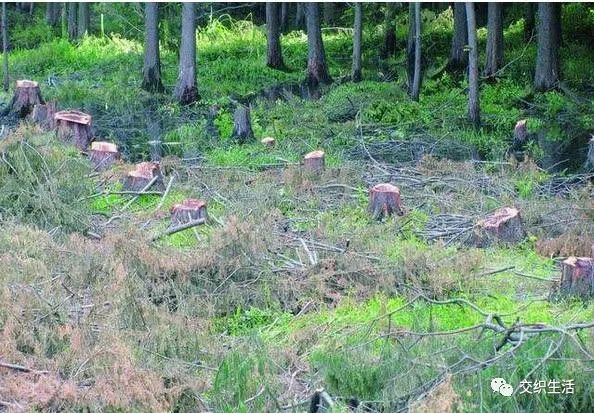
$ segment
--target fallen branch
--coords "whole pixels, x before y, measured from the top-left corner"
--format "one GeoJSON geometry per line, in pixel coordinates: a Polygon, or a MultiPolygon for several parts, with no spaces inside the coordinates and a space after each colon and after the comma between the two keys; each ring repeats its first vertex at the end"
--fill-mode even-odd
{"type": "Polygon", "coordinates": [[[197,226],[206,222],[206,219],[200,219],[192,221],[191,221],[184,224],[173,227],[170,228],[165,231],[164,232],[157,235],[152,238],[151,241],[155,241],[166,236],[168,236],[184,230],[187,229],[197,226]]]}
{"type": "Polygon", "coordinates": [[[50,371],[42,370],[36,370],[20,365],[4,362],[0,361],[0,367],[2,367],[25,373],[44,374],[48,374],[49,372],[50,371]]]}

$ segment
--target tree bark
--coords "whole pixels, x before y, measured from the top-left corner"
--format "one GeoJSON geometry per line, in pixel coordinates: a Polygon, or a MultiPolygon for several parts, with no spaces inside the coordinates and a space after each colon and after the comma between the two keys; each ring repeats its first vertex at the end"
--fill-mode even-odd
{"type": "Polygon", "coordinates": [[[324,2],[323,5],[323,20],[325,25],[330,26],[334,24],[336,13],[336,3],[332,2],[324,2]]]}
{"type": "Polygon", "coordinates": [[[304,8],[305,8],[303,3],[299,2],[296,7],[295,22],[295,28],[299,30],[300,30],[304,29],[305,25],[305,12],[304,8]]]}
{"type": "Polygon", "coordinates": [[[404,212],[401,204],[400,189],[397,187],[388,183],[376,185],[369,190],[369,202],[368,209],[374,220],[380,220],[395,214],[399,216],[403,216],[404,212]]]}
{"type": "Polygon", "coordinates": [[[251,117],[250,108],[246,106],[239,104],[235,110],[234,115],[234,128],[232,132],[232,139],[241,144],[248,143],[252,141],[254,137],[253,131],[251,125],[251,117]]]}
{"type": "Polygon", "coordinates": [[[540,91],[546,91],[555,88],[558,84],[560,76],[560,69],[559,52],[561,32],[561,8],[559,3],[547,3],[543,2],[538,4],[538,18],[537,31],[538,39],[537,56],[534,83],[535,90],[540,91]]]}
{"type": "Polygon", "coordinates": [[[41,95],[41,91],[37,82],[28,80],[17,80],[14,94],[10,104],[10,111],[19,117],[24,118],[30,114],[36,105],[45,103],[41,95]]]}
{"type": "Polygon", "coordinates": [[[383,42],[382,57],[385,58],[390,57],[394,55],[396,50],[395,18],[395,3],[386,3],[386,9],[384,23],[385,29],[383,42]]]}
{"type": "Polygon", "coordinates": [[[489,77],[494,77],[501,68],[503,64],[503,3],[489,2],[488,5],[488,32],[486,52],[486,63],[484,71],[484,76],[489,77]]]}
{"type": "Polygon", "coordinates": [[[469,69],[468,73],[469,87],[468,116],[470,121],[476,129],[480,126],[480,110],[479,95],[478,72],[478,51],[476,27],[476,23],[474,9],[474,4],[471,2],[466,2],[466,8],[469,50],[469,69]]]}
{"type": "Polygon", "coordinates": [[[409,86],[409,95],[413,101],[418,101],[420,92],[421,80],[421,21],[420,2],[416,2],[409,5],[409,17],[410,21],[409,30],[408,52],[409,86]]]}
{"type": "Polygon", "coordinates": [[[352,79],[355,83],[361,81],[362,77],[362,7],[362,3],[358,2],[354,4],[354,22],[353,45],[352,68],[352,79]]]}
{"type": "Polygon", "coordinates": [[[182,21],[181,38],[180,57],[178,81],[174,91],[174,95],[178,102],[184,105],[195,102],[198,98],[196,74],[196,22],[195,3],[182,3],[182,21]]]}
{"type": "Polygon", "coordinates": [[[281,4],[274,2],[266,2],[266,17],[267,39],[267,66],[276,69],[281,69],[285,68],[282,56],[282,51],[280,37],[281,4]]]}
{"type": "Polygon", "coordinates": [[[163,86],[161,80],[160,55],[159,51],[158,10],[158,4],[153,2],[145,3],[145,35],[144,58],[143,77],[142,88],[147,91],[155,93],[159,93],[163,92],[163,86]]]}
{"type": "Polygon", "coordinates": [[[8,55],[8,25],[6,7],[6,2],[2,2],[2,39],[3,61],[3,83],[4,91],[8,93],[9,87],[9,78],[8,55]]]}
{"type": "Polygon", "coordinates": [[[524,20],[524,38],[527,42],[534,37],[535,24],[536,4],[531,2],[526,4],[526,8],[524,20]]]}
{"type": "Polygon", "coordinates": [[[57,25],[60,20],[61,14],[62,3],[49,2],[51,3],[47,3],[46,10],[46,20],[47,24],[53,27],[57,25]]]}
{"type": "Polygon", "coordinates": [[[58,138],[67,143],[74,145],[82,151],[86,151],[88,147],[94,138],[91,124],[92,120],[92,116],[81,112],[72,110],[70,111],[65,111],[57,112],[54,116],[56,123],[58,138]]]}
{"type": "Polygon", "coordinates": [[[459,72],[465,70],[468,63],[468,56],[464,49],[468,41],[467,20],[466,15],[465,4],[456,2],[454,5],[454,29],[450,54],[450,58],[448,64],[448,69],[453,72],[459,72]]]}
{"type": "Polygon", "coordinates": [[[73,2],[68,3],[68,19],[67,17],[68,23],[68,36],[70,40],[75,40],[77,36],[77,3],[73,2]]]}
{"type": "Polygon", "coordinates": [[[78,25],[77,30],[78,38],[82,38],[89,32],[90,28],[90,12],[89,7],[91,3],[81,2],[78,5],[78,25]]]}
{"type": "Polygon", "coordinates": [[[287,30],[288,26],[289,5],[290,4],[286,2],[282,2],[281,8],[280,27],[281,32],[283,33],[287,30]]]}
{"type": "Polygon", "coordinates": [[[316,86],[321,83],[326,84],[332,81],[328,72],[323,41],[321,31],[320,20],[319,3],[309,2],[305,4],[305,11],[307,27],[308,47],[308,55],[307,80],[310,86],[316,86]]]}

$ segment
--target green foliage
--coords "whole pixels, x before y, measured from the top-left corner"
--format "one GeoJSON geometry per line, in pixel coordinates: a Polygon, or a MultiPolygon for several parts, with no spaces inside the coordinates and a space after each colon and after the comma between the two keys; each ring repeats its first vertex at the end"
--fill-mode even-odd
{"type": "Polygon", "coordinates": [[[50,135],[43,135],[33,139],[29,131],[25,130],[23,138],[1,143],[0,149],[3,155],[0,163],[0,213],[5,220],[11,218],[47,229],[59,228],[65,231],[84,231],[88,224],[89,216],[84,203],[79,201],[92,192],[92,180],[84,178],[90,171],[88,164],[76,154],[76,151],[53,142],[54,137],[50,135]]]}

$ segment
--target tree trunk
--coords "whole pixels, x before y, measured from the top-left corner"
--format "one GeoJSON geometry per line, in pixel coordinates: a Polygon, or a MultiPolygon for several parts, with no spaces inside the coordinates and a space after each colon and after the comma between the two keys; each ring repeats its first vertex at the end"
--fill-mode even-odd
{"type": "Polygon", "coordinates": [[[324,84],[329,83],[332,81],[328,72],[326,61],[324,46],[322,38],[320,22],[319,3],[309,2],[305,4],[305,11],[307,27],[308,47],[308,55],[307,80],[310,86],[316,86],[321,83],[324,84]]]}
{"type": "Polygon", "coordinates": [[[32,112],[35,105],[41,104],[45,103],[42,97],[38,83],[34,81],[26,80],[17,80],[14,94],[10,104],[10,111],[19,117],[24,118],[32,112]]]}
{"type": "Polygon", "coordinates": [[[51,3],[47,3],[46,10],[46,20],[47,24],[53,27],[57,25],[60,20],[61,14],[62,3],[49,2],[51,3]]]}
{"type": "Polygon", "coordinates": [[[559,291],[561,295],[577,296],[585,299],[594,297],[594,261],[589,257],[569,257],[561,263],[562,270],[561,279],[559,285],[559,291]]]}
{"type": "Polygon", "coordinates": [[[503,65],[503,3],[489,2],[488,7],[488,32],[486,52],[486,63],[484,71],[484,76],[489,77],[494,77],[503,65]]]}
{"type": "Polygon", "coordinates": [[[94,142],[91,144],[91,148],[89,152],[89,159],[92,165],[94,171],[104,171],[110,168],[121,156],[116,145],[112,143],[108,142],[94,142]]]}
{"type": "Polygon", "coordinates": [[[266,17],[267,39],[267,66],[279,70],[284,68],[280,38],[280,22],[281,4],[276,2],[266,2],[266,17]]]}
{"type": "Polygon", "coordinates": [[[2,39],[3,61],[3,83],[4,91],[8,93],[9,87],[9,77],[8,54],[8,25],[6,7],[6,2],[2,2],[2,39]]]}
{"type": "Polygon", "coordinates": [[[526,8],[524,20],[524,38],[526,42],[532,39],[534,35],[535,24],[536,4],[531,2],[526,4],[526,8]]]}
{"type": "Polygon", "coordinates": [[[90,28],[90,9],[89,11],[90,3],[80,2],[78,5],[78,25],[77,30],[78,38],[82,38],[89,32],[90,28]]]}
{"type": "Polygon", "coordinates": [[[68,3],[68,36],[70,40],[76,39],[77,35],[77,3],[73,2],[68,3]]]}
{"type": "Polygon", "coordinates": [[[385,217],[386,218],[394,214],[400,216],[405,215],[401,204],[400,189],[392,184],[386,183],[376,185],[369,190],[369,204],[368,209],[374,220],[380,220],[385,217]]]}
{"type": "Polygon", "coordinates": [[[311,172],[318,173],[322,171],[325,167],[325,155],[324,151],[320,150],[316,150],[305,155],[303,163],[304,169],[311,172]]]}
{"type": "Polygon", "coordinates": [[[280,29],[283,34],[287,29],[288,27],[289,3],[285,2],[283,2],[281,6],[280,28],[280,29]]]}
{"type": "Polygon", "coordinates": [[[467,2],[466,5],[469,50],[469,68],[468,75],[469,87],[468,116],[471,123],[477,128],[480,126],[480,107],[479,100],[478,67],[478,51],[476,27],[474,8],[474,4],[471,2],[467,2]]]}
{"type": "Polygon", "coordinates": [[[394,55],[396,50],[395,18],[395,3],[386,3],[386,9],[384,23],[385,29],[383,42],[382,57],[385,58],[390,57],[394,55]]]}
{"type": "Polygon", "coordinates": [[[241,144],[248,143],[253,140],[254,135],[252,130],[251,123],[251,116],[249,107],[239,104],[235,110],[234,115],[234,128],[232,133],[232,137],[236,142],[241,144]]]}
{"type": "Polygon", "coordinates": [[[182,25],[181,36],[180,59],[178,80],[174,93],[175,98],[183,105],[189,104],[195,102],[198,98],[196,74],[196,22],[195,3],[182,3],[182,25]]]}
{"type": "Polygon", "coordinates": [[[74,145],[82,151],[85,151],[93,140],[94,139],[91,125],[92,121],[92,116],[82,112],[71,110],[73,111],[65,111],[57,112],[54,117],[57,129],[57,136],[66,143],[74,145]]]}
{"type": "Polygon", "coordinates": [[[142,87],[145,91],[163,93],[163,86],[161,80],[160,55],[159,53],[158,8],[158,4],[153,2],[149,2],[145,4],[145,36],[144,57],[143,78],[142,87]]]}
{"type": "Polygon", "coordinates": [[[421,29],[420,2],[409,3],[409,17],[410,21],[409,26],[409,32],[407,53],[408,63],[409,95],[413,101],[418,101],[420,92],[421,80],[421,29]]]}
{"type": "Polygon", "coordinates": [[[358,2],[353,5],[355,10],[354,17],[353,49],[352,64],[352,79],[355,83],[361,81],[362,77],[362,31],[362,3],[358,2]]]}
{"type": "Polygon", "coordinates": [[[543,3],[538,4],[538,23],[537,28],[538,42],[536,66],[534,82],[534,86],[537,91],[546,91],[556,87],[560,77],[560,70],[559,53],[561,30],[561,8],[559,3],[543,3]]]}
{"type": "Polygon", "coordinates": [[[323,5],[323,18],[324,24],[328,26],[332,26],[334,24],[336,12],[336,3],[332,2],[324,2],[323,5]]]}
{"type": "Polygon", "coordinates": [[[305,25],[305,8],[303,3],[299,2],[296,7],[295,22],[295,29],[300,30],[304,29],[305,25]]]}
{"type": "Polygon", "coordinates": [[[468,42],[467,20],[466,15],[465,4],[456,2],[454,5],[454,29],[450,54],[450,58],[448,64],[448,69],[453,72],[457,72],[464,71],[468,63],[468,55],[464,49],[468,42]]]}
{"type": "Polygon", "coordinates": [[[174,204],[171,209],[171,219],[174,226],[186,224],[195,221],[207,219],[207,205],[205,201],[194,199],[185,199],[182,203],[174,204]]]}
{"type": "Polygon", "coordinates": [[[55,128],[56,124],[54,117],[57,112],[57,104],[54,100],[45,104],[37,104],[34,106],[30,116],[31,120],[36,123],[45,130],[52,130],[55,128]]]}

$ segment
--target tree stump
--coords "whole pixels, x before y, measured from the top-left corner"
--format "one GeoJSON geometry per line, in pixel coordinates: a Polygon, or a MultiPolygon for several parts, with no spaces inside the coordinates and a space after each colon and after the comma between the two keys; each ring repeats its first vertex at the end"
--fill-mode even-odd
{"type": "Polygon", "coordinates": [[[137,164],[134,170],[130,171],[127,176],[123,180],[123,191],[132,191],[137,192],[141,191],[155,178],[157,178],[151,187],[156,190],[164,190],[163,178],[159,163],[153,162],[142,162],[137,164]]]}
{"type": "Polygon", "coordinates": [[[171,219],[173,225],[182,225],[194,221],[207,218],[207,205],[205,201],[194,199],[186,199],[180,204],[175,204],[171,209],[171,219]]]}
{"type": "Polygon", "coordinates": [[[576,296],[584,298],[594,297],[594,259],[587,257],[569,257],[561,263],[561,278],[559,286],[559,293],[562,295],[576,296]]]}
{"type": "Polygon", "coordinates": [[[38,83],[36,81],[26,80],[17,80],[16,87],[10,106],[10,111],[16,114],[21,118],[24,118],[31,113],[35,105],[41,104],[45,103],[42,97],[38,83]]]}
{"type": "Polygon", "coordinates": [[[516,123],[514,130],[514,145],[522,145],[526,142],[528,133],[527,132],[527,120],[521,120],[516,123]]]}
{"type": "Polygon", "coordinates": [[[30,115],[31,120],[36,123],[40,125],[43,129],[47,130],[51,130],[55,128],[56,124],[54,116],[57,111],[57,103],[53,101],[46,104],[36,104],[33,109],[30,115]]]}
{"type": "Polygon", "coordinates": [[[320,150],[316,150],[305,155],[303,165],[306,170],[313,172],[319,172],[324,169],[325,165],[325,155],[324,151],[320,150]]]}
{"type": "Polygon", "coordinates": [[[232,134],[232,138],[236,140],[239,143],[246,143],[252,140],[254,136],[251,125],[251,118],[250,111],[249,107],[244,105],[240,105],[235,109],[234,116],[234,126],[232,134]]]}
{"type": "Polygon", "coordinates": [[[82,112],[73,110],[57,112],[54,116],[56,122],[57,132],[57,136],[64,142],[74,145],[82,151],[86,150],[93,139],[93,135],[91,125],[92,119],[91,115],[86,114],[82,112]]]}
{"type": "Polygon", "coordinates": [[[261,140],[261,142],[262,144],[267,147],[274,147],[276,142],[274,138],[270,137],[266,137],[261,140]]]}
{"type": "Polygon", "coordinates": [[[501,242],[507,244],[514,244],[523,240],[525,236],[525,232],[523,226],[519,210],[512,207],[502,207],[477,223],[477,231],[475,241],[476,246],[481,247],[486,247],[495,242],[501,242]]]}
{"type": "Polygon", "coordinates": [[[120,159],[121,156],[116,145],[112,143],[108,142],[94,142],[91,144],[91,148],[89,152],[89,158],[93,166],[95,171],[102,171],[110,168],[115,161],[120,159]]]}
{"type": "Polygon", "coordinates": [[[402,208],[399,188],[389,183],[374,185],[369,191],[369,211],[371,214],[373,219],[378,220],[396,214],[399,216],[405,215],[402,208]]]}

